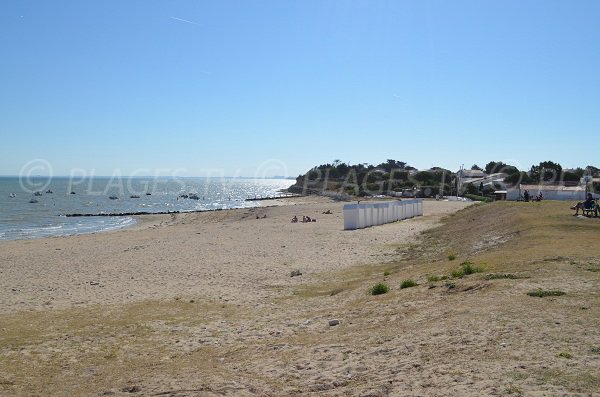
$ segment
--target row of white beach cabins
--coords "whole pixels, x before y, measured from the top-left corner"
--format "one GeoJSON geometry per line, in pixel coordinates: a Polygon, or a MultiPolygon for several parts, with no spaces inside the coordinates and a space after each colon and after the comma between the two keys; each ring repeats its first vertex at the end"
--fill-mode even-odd
{"type": "Polygon", "coordinates": [[[359,229],[382,224],[394,222],[423,215],[423,199],[409,199],[411,200],[393,201],[389,201],[377,203],[369,203],[347,204],[343,206],[344,220],[344,230],[350,230],[359,229]]]}

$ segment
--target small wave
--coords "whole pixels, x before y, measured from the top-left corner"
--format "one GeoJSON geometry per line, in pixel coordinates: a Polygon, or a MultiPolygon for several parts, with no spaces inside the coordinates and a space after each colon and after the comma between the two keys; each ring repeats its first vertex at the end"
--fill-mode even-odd
{"type": "Polygon", "coordinates": [[[117,230],[136,224],[136,220],[131,217],[115,217],[114,219],[97,221],[92,221],[88,223],[81,222],[73,223],[63,223],[56,225],[49,225],[37,227],[31,227],[8,230],[0,233],[0,240],[7,240],[30,239],[49,237],[68,236],[73,235],[86,234],[117,230]]]}

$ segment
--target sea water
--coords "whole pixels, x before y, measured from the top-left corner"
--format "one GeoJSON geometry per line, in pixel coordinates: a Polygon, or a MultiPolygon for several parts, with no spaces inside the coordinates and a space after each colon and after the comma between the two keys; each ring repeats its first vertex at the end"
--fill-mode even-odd
{"type": "Polygon", "coordinates": [[[67,214],[95,214],[145,212],[153,213],[173,211],[181,212],[253,207],[259,204],[255,201],[246,201],[247,198],[274,196],[291,185],[293,181],[281,179],[203,178],[152,178],[132,177],[106,178],[98,177],[74,180],[70,178],[37,178],[0,177],[0,240],[24,239],[98,232],[112,230],[136,224],[132,216],[66,217],[67,214]],[[181,197],[193,194],[197,196],[198,200],[181,197]]]}

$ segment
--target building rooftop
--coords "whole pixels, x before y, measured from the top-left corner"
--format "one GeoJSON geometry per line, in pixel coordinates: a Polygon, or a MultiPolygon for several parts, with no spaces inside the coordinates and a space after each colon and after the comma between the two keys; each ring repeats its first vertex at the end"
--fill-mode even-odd
{"type": "Polygon", "coordinates": [[[480,178],[485,176],[485,172],[480,170],[461,170],[463,171],[459,171],[460,175],[464,178],[480,178]]]}

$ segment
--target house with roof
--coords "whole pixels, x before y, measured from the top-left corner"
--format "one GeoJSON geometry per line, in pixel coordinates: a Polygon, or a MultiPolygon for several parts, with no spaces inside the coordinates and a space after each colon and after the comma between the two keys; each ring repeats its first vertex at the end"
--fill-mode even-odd
{"type": "Polygon", "coordinates": [[[484,171],[482,170],[472,170],[462,169],[457,172],[457,175],[466,182],[467,180],[484,178],[486,175],[484,171]]]}

